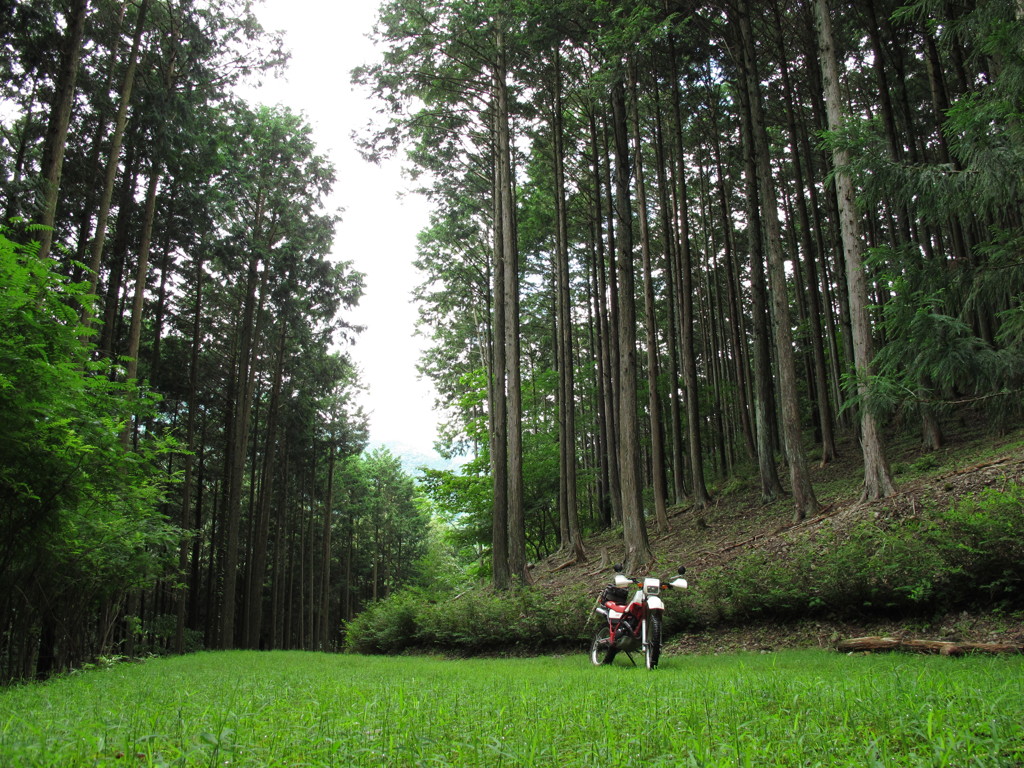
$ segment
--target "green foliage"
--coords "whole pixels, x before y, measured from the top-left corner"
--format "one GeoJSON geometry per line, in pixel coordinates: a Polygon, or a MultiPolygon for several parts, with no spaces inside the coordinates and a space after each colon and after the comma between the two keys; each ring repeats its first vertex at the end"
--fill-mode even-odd
{"type": "Polygon", "coordinates": [[[785,551],[773,554],[759,549],[740,556],[730,563],[704,572],[694,581],[693,608],[702,623],[816,616],[901,615],[933,611],[999,605],[1018,607],[1024,604],[1024,508],[1024,488],[1015,485],[1004,491],[990,490],[947,509],[934,511],[915,518],[887,523],[882,521],[864,522],[842,533],[828,526],[815,535],[794,539],[785,551]]]}
{"type": "Polygon", "coordinates": [[[491,536],[491,506],[492,482],[484,459],[467,463],[459,470],[437,470],[425,468],[421,471],[420,483],[424,493],[430,498],[433,510],[447,526],[448,536],[454,546],[459,564],[476,575],[480,575],[481,568],[489,568],[489,561],[481,562],[481,555],[485,547],[489,547],[491,536]]]}
{"type": "MultiPolygon", "coordinates": [[[[473,569],[473,575],[480,575],[483,571],[476,566],[484,549],[489,549],[492,536],[492,482],[489,450],[483,449],[478,456],[455,470],[423,470],[421,480],[426,493],[434,503],[437,514],[451,526],[451,534],[458,547],[462,564],[473,569]]],[[[557,423],[536,417],[533,411],[530,420],[538,422],[523,431],[523,468],[525,523],[531,558],[538,560],[550,555],[558,546],[559,523],[558,519],[559,463],[557,423]]],[[[554,370],[541,369],[524,382],[524,391],[528,393],[527,400],[539,406],[553,401],[557,379],[554,370]]],[[[470,377],[464,377],[463,382],[473,388],[468,398],[483,413],[481,405],[486,385],[482,371],[477,371],[470,377]]],[[[467,429],[475,424],[480,431],[473,434],[474,440],[486,443],[486,416],[482,415],[470,420],[467,429]]],[[[583,495],[584,485],[577,488],[578,497],[583,495]]]]}
{"type": "Polygon", "coordinates": [[[1013,296],[998,297],[997,286],[1012,280],[1008,271],[992,260],[976,274],[967,275],[954,270],[937,271],[925,261],[886,249],[875,249],[872,262],[900,270],[888,283],[892,296],[883,307],[880,327],[888,341],[875,357],[877,376],[870,381],[867,404],[882,416],[901,409],[913,411],[923,408],[942,411],[967,400],[985,405],[1000,424],[1010,411],[1019,410],[1023,346],[1017,344],[1013,331],[1016,310],[1006,310],[1007,329],[1002,330],[998,347],[978,337],[970,324],[978,303],[992,302],[998,307],[1017,302],[1013,296]]]}
{"type": "MultiPolygon", "coordinates": [[[[44,193],[56,196],[53,263],[39,260],[31,247],[3,243],[0,273],[0,594],[0,678],[64,668],[120,644],[127,653],[176,647],[181,627],[167,624],[179,598],[191,601],[184,648],[204,642],[257,642],[258,624],[267,619],[260,643],[326,645],[321,633],[349,604],[326,543],[332,458],[355,455],[365,447],[366,419],[354,403],[357,375],[344,347],[357,331],[341,317],[361,297],[362,279],[334,246],[336,211],[328,209],[335,170],[315,145],[308,120],[284,107],[247,106],[235,88],[282,68],[281,33],[266,34],[247,2],[90,4],[43,1],[5,16],[0,88],[3,103],[0,195],[3,217],[20,223],[6,239],[27,244],[42,231],[20,222],[39,216],[44,193]],[[168,556],[181,542],[166,518],[182,521],[191,538],[180,570],[166,581],[168,556]],[[68,132],[40,130],[59,121],[56,94],[66,93],[75,113],[68,132]],[[87,18],[79,56],[73,55],[72,10],[87,18]],[[172,453],[171,429],[188,444],[188,458],[172,453]],[[314,603],[323,620],[291,620],[314,603]],[[165,482],[180,472],[184,483],[163,498],[165,482]],[[290,599],[273,601],[280,579],[289,583],[290,599]],[[128,129],[121,133],[120,95],[129,111],[128,129]],[[273,609],[275,626],[292,628],[293,638],[269,631],[273,609]],[[60,169],[59,183],[47,182],[49,169],[60,169]],[[129,67],[139,61],[129,97],[129,67]],[[125,383],[126,371],[147,389],[125,383]]],[[[387,547],[393,560],[414,569],[418,552],[399,557],[387,547]]]]}
{"type": "Polygon", "coordinates": [[[362,653],[395,653],[411,648],[460,654],[494,651],[539,651],[568,645],[577,647],[586,635],[586,623],[593,605],[591,596],[566,592],[552,596],[533,588],[523,587],[505,592],[478,587],[468,590],[453,598],[447,595],[440,598],[422,591],[405,591],[373,604],[345,626],[346,649],[362,653]]]}
{"type": "Polygon", "coordinates": [[[831,136],[850,150],[854,172],[863,188],[862,205],[902,209],[912,220],[939,230],[947,242],[937,249],[916,239],[902,238],[899,248],[875,248],[870,263],[880,274],[890,274],[879,337],[886,341],[876,360],[879,377],[872,382],[871,406],[882,412],[926,409],[936,414],[968,399],[982,404],[994,425],[1020,415],[1024,346],[1022,342],[1021,297],[1024,290],[1024,251],[1019,216],[1024,194],[1024,136],[1020,110],[1024,93],[1024,65],[1018,44],[1023,27],[1018,8],[1007,2],[983,3],[950,15],[948,7],[934,0],[916,0],[895,10],[894,23],[929,28],[943,57],[966,55],[966,64],[985,74],[953,90],[941,124],[941,152],[927,161],[896,160],[887,147],[881,119],[850,121],[842,137],[831,136]]]}
{"type": "Polygon", "coordinates": [[[758,551],[738,558],[726,567],[717,567],[706,570],[702,573],[694,590],[694,599],[700,612],[709,623],[742,617],[753,618],[771,615],[785,615],[795,612],[799,598],[798,586],[788,572],[783,562],[765,552],[758,551]]]}
{"type": "Polygon", "coordinates": [[[412,647],[417,633],[417,619],[418,607],[425,597],[421,591],[409,589],[398,592],[384,599],[371,604],[345,625],[345,644],[348,649],[368,653],[398,653],[412,647]]]}
{"type": "Polygon", "coordinates": [[[0,232],[0,435],[0,548],[0,590],[26,600],[25,616],[40,615],[44,605],[48,616],[72,624],[88,609],[129,589],[152,585],[168,564],[180,534],[161,512],[165,489],[170,479],[163,467],[167,453],[176,450],[173,440],[145,431],[134,450],[126,450],[122,438],[131,418],[153,415],[154,398],[131,383],[118,383],[107,365],[92,362],[81,338],[86,332],[78,321],[78,306],[91,303],[84,286],[59,274],[50,260],[37,258],[35,247],[15,244],[0,232]]]}
{"type": "Polygon", "coordinates": [[[346,551],[354,583],[347,585],[356,600],[356,610],[360,610],[359,595],[389,595],[409,586],[430,585],[444,578],[452,570],[442,531],[432,523],[430,503],[419,493],[412,477],[402,467],[401,460],[385,448],[378,448],[362,455],[350,457],[342,463],[337,480],[343,491],[336,539],[346,551]]]}
{"type": "Polygon", "coordinates": [[[946,536],[944,555],[948,569],[951,588],[965,590],[989,602],[1019,604],[1024,592],[1024,486],[1015,485],[1006,490],[989,489],[957,505],[941,516],[940,523],[946,536]]]}
{"type": "MultiPolygon", "coordinates": [[[[128,537],[126,552],[135,551],[136,533],[145,539],[162,527],[139,534],[139,527],[151,519],[166,480],[155,462],[175,445],[169,440],[143,439],[140,452],[125,452],[120,438],[130,416],[151,412],[154,398],[141,391],[139,398],[126,396],[136,392],[135,386],[110,380],[106,365],[89,362],[88,350],[79,339],[84,330],[77,322],[77,306],[91,299],[83,294],[85,287],[58,274],[51,262],[36,259],[33,247],[14,244],[0,233],[0,431],[5,435],[0,448],[0,513],[6,542],[56,523],[63,528],[73,549],[61,555],[69,561],[96,555],[98,541],[128,537]]],[[[99,563],[81,562],[86,572],[99,563]]]]}
{"type": "MultiPolygon", "coordinates": [[[[827,525],[813,535],[794,538],[782,552],[754,550],[721,567],[709,569],[692,578],[692,590],[666,613],[668,635],[699,625],[821,616],[842,617],[927,614],[934,611],[997,606],[1020,607],[1024,602],[1024,487],[1013,486],[1004,491],[991,490],[965,500],[950,509],[925,512],[916,517],[894,521],[864,521],[844,531],[827,525]]],[[[454,599],[425,591],[404,591],[373,604],[345,627],[347,649],[367,653],[392,653],[413,649],[460,653],[519,650],[540,651],[578,642],[585,636],[592,595],[562,593],[547,597],[531,587],[501,593],[477,587],[454,599]]]]}

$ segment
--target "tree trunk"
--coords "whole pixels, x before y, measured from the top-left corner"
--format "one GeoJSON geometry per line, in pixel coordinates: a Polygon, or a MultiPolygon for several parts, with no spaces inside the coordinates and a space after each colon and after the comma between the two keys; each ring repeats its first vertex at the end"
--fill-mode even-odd
{"type": "Polygon", "coordinates": [[[148,270],[148,266],[156,208],[156,201],[160,178],[160,164],[154,161],[148,182],[140,247],[136,268],[135,285],[127,349],[126,378],[130,381],[137,378],[139,352],[141,340],[142,317],[148,270]]]}
{"type": "Polygon", "coordinates": [[[137,205],[135,201],[141,172],[139,156],[135,142],[129,142],[125,156],[124,170],[118,194],[117,217],[114,239],[110,251],[107,284],[103,292],[103,316],[98,345],[100,355],[108,359],[113,357],[118,347],[122,317],[120,307],[129,247],[130,234],[136,213],[137,205]]]}
{"type": "Polygon", "coordinates": [[[679,301],[677,288],[676,261],[677,246],[667,168],[668,162],[665,144],[663,124],[664,119],[658,97],[658,89],[654,88],[657,117],[655,125],[656,133],[655,145],[658,192],[662,234],[665,244],[664,259],[666,302],[668,312],[667,327],[668,366],[667,379],[672,383],[669,389],[669,414],[668,418],[674,504],[682,504],[686,497],[685,470],[682,429],[682,409],[678,383],[680,376],[678,331],[680,324],[677,317],[679,301]]]}
{"type": "Polygon", "coordinates": [[[61,66],[55,88],[55,94],[47,130],[42,171],[43,193],[42,208],[39,222],[44,228],[40,233],[39,259],[43,260],[48,256],[51,248],[57,208],[62,170],[78,72],[81,57],[85,23],[88,12],[89,0],[72,0],[67,17],[67,29],[61,57],[61,66]]]}
{"type": "MultiPolygon", "coordinates": [[[[223,589],[220,622],[220,648],[225,649],[234,648],[238,568],[239,564],[239,533],[241,516],[242,484],[246,459],[246,447],[249,441],[255,367],[254,354],[258,303],[266,273],[259,270],[260,259],[258,250],[254,248],[249,258],[243,314],[239,324],[235,371],[229,406],[230,424],[226,431],[228,442],[225,460],[225,523],[224,558],[221,567],[223,589]]],[[[256,222],[262,221],[262,206],[258,206],[255,218],[256,222]]],[[[261,242],[260,231],[257,223],[254,241],[261,242]]]]}
{"type": "MultiPolygon", "coordinates": [[[[850,305],[854,362],[857,373],[857,393],[864,399],[868,398],[867,381],[873,356],[870,322],[868,312],[866,277],[862,260],[862,249],[852,180],[845,170],[849,161],[846,151],[837,147],[834,151],[835,178],[850,305]]],[[[880,428],[869,404],[865,402],[860,410],[861,422],[861,440],[864,462],[864,480],[863,499],[871,500],[889,496],[895,492],[880,428]]],[[[815,0],[821,64],[829,129],[836,132],[841,128],[842,116],[839,77],[827,0],[815,0]]]]}
{"type": "Polygon", "coordinates": [[[321,532],[321,575],[319,595],[319,623],[315,649],[325,651],[331,648],[331,625],[329,620],[330,610],[331,580],[331,549],[336,455],[336,445],[332,442],[329,447],[328,456],[328,472],[326,492],[323,504],[323,516],[321,532]]]}
{"type": "Polygon", "coordinates": [[[619,340],[619,457],[624,542],[626,551],[625,564],[628,570],[635,570],[649,563],[652,558],[643,511],[640,466],[639,429],[637,409],[637,367],[635,299],[635,283],[633,263],[632,218],[629,191],[629,177],[630,171],[625,93],[622,80],[613,83],[611,99],[614,137],[616,252],[618,284],[618,311],[617,333],[619,340]]]}
{"type": "MultiPolygon", "coordinates": [[[[185,447],[188,452],[184,457],[185,464],[182,482],[180,524],[182,531],[199,530],[199,520],[193,527],[193,517],[190,512],[194,482],[194,471],[196,447],[196,418],[199,407],[197,401],[199,369],[199,353],[201,341],[201,323],[203,304],[203,262],[200,248],[195,257],[195,304],[193,312],[187,396],[188,408],[185,433],[185,447]]],[[[185,630],[188,618],[186,609],[189,595],[195,593],[198,580],[194,570],[188,593],[184,588],[179,588],[176,620],[175,652],[180,654],[185,652],[185,630]]],[[[187,576],[189,537],[183,535],[179,548],[179,578],[185,583],[190,582],[187,576]]],[[[196,556],[193,565],[199,560],[196,556]]]]}
{"type": "Polygon", "coordinates": [[[718,198],[720,223],[725,233],[723,261],[725,265],[725,275],[728,312],[728,333],[733,351],[731,356],[737,396],[737,407],[745,451],[749,459],[755,459],[757,455],[754,432],[750,419],[749,359],[744,314],[740,309],[740,284],[737,276],[736,251],[731,229],[726,178],[719,151],[716,144],[715,151],[716,172],[720,181],[718,198]]]}
{"type": "Polygon", "coordinates": [[[560,544],[564,552],[579,563],[586,559],[578,514],[575,403],[571,287],[568,243],[569,239],[565,191],[565,184],[561,61],[555,48],[555,78],[552,123],[555,183],[556,225],[556,356],[559,375],[558,404],[559,414],[560,498],[560,544]]]}
{"type": "MultiPolygon", "coordinates": [[[[780,56],[782,81],[786,98],[787,130],[789,134],[795,184],[795,199],[802,250],[806,261],[805,280],[808,306],[807,313],[810,323],[810,338],[813,360],[813,378],[822,450],[821,466],[825,466],[836,458],[837,451],[833,427],[834,423],[824,350],[824,338],[820,290],[818,280],[817,262],[811,230],[811,224],[807,206],[807,197],[804,181],[804,171],[794,110],[796,96],[792,87],[783,44],[780,38],[777,45],[780,56]]],[[[773,5],[778,28],[781,36],[780,14],[777,2],[773,5]]]]}
{"type": "Polygon", "coordinates": [[[506,386],[506,370],[505,261],[503,254],[502,186],[500,176],[500,154],[497,149],[498,124],[495,113],[494,138],[493,205],[494,239],[493,248],[493,314],[491,348],[491,366],[489,380],[489,409],[492,486],[492,582],[496,589],[507,589],[511,584],[508,553],[508,458],[506,386]]]}
{"type": "Polygon", "coordinates": [[[781,235],[777,211],[778,203],[771,171],[769,149],[762,108],[748,4],[742,1],[740,16],[741,33],[746,61],[745,71],[757,172],[760,203],[768,250],[769,278],[773,309],[772,313],[782,414],[782,424],[795,508],[794,519],[800,521],[816,513],[819,506],[810,481],[802,440],[790,312],[781,235]]]}
{"type": "Polygon", "coordinates": [[[264,583],[266,575],[267,552],[274,487],[274,477],[277,470],[278,424],[283,381],[286,338],[285,330],[281,328],[279,332],[273,384],[268,407],[262,460],[261,479],[255,507],[255,516],[247,585],[245,625],[243,629],[244,645],[251,649],[259,649],[262,628],[264,583]]]}
{"type": "Polygon", "coordinates": [[[676,127],[676,175],[678,230],[678,272],[680,309],[680,352],[686,396],[687,434],[689,446],[692,503],[695,509],[702,509],[710,503],[710,495],[705,484],[701,432],[701,420],[694,334],[694,317],[693,300],[695,289],[690,238],[689,206],[686,175],[685,155],[682,133],[681,97],[677,75],[673,80],[673,98],[676,127]]]}
{"type": "Polygon", "coordinates": [[[742,123],[741,135],[743,144],[748,246],[750,262],[750,294],[753,376],[754,431],[761,488],[761,503],[774,501],[784,493],[775,463],[772,410],[774,401],[768,323],[767,294],[763,254],[760,210],[757,202],[758,196],[757,175],[749,95],[741,83],[736,92],[742,123]]]}
{"type": "Polygon", "coordinates": [[[605,494],[601,497],[602,519],[607,526],[622,519],[621,506],[620,473],[617,457],[618,431],[617,398],[615,364],[612,346],[614,330],[611,320],[608,297],[612,290],[608,280],[606,262],[614,262],[614,257],[610,253],[610,243],[607,249],[602,233],[603,211],[601,145],[598,138],[597,121],[591,112],[589,123],[593,162],[594,203],[593,214],[593,235],[596,251],[594,265],[596,288],[594,299],[597,326],[596,330],[597,344],[599,391],[601,398],[601,413],[603,417],[599,426],[603,450],[601,457],[605,480],[605,494]]]}
{"type": "Polygon", "coordinates": [[[932,653],[947,656],[958,656],[973,652],[993,654],[1017,654],[1024,653],[1024,645],[995,643],[957,642],[930,640],[903,639],[875,636],[844,639],[836,643],[836,650],[843,653],[857,653],[887,651],[902,651],[922,653],[932,653]]]}
{"type": "Polygon", "coordinates": [[[638,106],[638,98],[635,66],[631,64],[632,116],[637,203],[637,214],[640,230],[644,293],[648,399],[648,411],[651,445],[652,488],[657,526],[662,533],[668,532],[669,526],[666,504],[666,486],[664,444],[658,388],[659,371],[658,356],[658,337],[655,315],[655,303],[652,273],[650,236],[647,212],[648,208],[642,156],[642,142],[638,106]]]}
{"type": "MultiPolygon", "coordinates": [[[[127,115],[133,89],[134,81],[149,0],[141,0],[127,66],[122,83],[118,112],[111,137],[111,144],[105,172],[104,184],[97,213],[97,223],[90,256],[89,271],[90,293],[95,294],[99,277],[106,234],[107,224],[118,169],[122,143],[127,123],[127,115]]],[[[83,318],[86,325],[90,324],[88,318],[83,318]]]]}
{"type": "Polygon", "coordinates": [[[524,500],[523,493],[522,400],[519,326],[519,260],[515,214],[515,199],[511,153],[511,130],[508,106],[504,38],[500,20],[497,35],[498,64],[496,82],[498,174],[501,226],[501,257],[505,263],[504,277],[505,287],[504,296],[507,404],[506,410],[508,450],[508,549],[509,569],[512,576],[527,584],[531,581],[526,561],[524,500]]]}

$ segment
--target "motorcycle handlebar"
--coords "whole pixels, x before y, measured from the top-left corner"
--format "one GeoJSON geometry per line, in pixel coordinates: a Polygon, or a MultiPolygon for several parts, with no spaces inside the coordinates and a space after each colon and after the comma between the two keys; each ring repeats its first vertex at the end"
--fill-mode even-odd
{"type": "MultiPolygon", "coordinates": [[[[615,585],[621,587],[632,586],[642,590],[644,584],[644,579],[633,577],[622,575],[629,583],[621,583],[615,585]]],[[[669,589],[676,588],[677,585],[672,583],[673,582],[660,581],[660,589],[669,589]]],[[[683,583],[685,586],[685,579],[683,583]]],[[[679,587],[682,588],[683,584],[679,587]]]]}
{"type": "MultiPolygon", "coordinates": [[[[625,587],[632,585],[638,588],[643,588],[643,578],[635,577],[621,573],[621,566],[616,564],[615,569],[617,573],[615,578],[616,586],[625,587]]],[[[670,582],[659,580],[661,589],[675,588],[685,588],[687,585],[686,580],[682,578],[686,571],[685,566],[680,566],[678,570],[678,576],[670,582]]]]}

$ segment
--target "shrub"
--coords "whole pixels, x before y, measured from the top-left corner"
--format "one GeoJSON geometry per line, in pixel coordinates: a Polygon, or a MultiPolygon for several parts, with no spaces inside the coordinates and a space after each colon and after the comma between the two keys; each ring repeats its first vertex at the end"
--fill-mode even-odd
{"type": "Polygon", "coordinates": [[[727,566],[709,569],[701,574],[694,584],[694,608],[706,623],[712,624],[722,620],[734,621],[756,619],[768,616],[783,616],[801,612],[802,597],[799,588],[799,574],[789,567],[788,559],[775,556],[761,550],[753,550],[738,557],[727,566]]]}
{"type": "Polygon", "coordinates": [[[399,653],[416,644],[420,607],[426,598],[414,588],[394,593],[387,598],[372,603],[345,625],[345,647],[349,650],[362,653],[399,653]]]}
{"type": "Polygon", "coordinates": [[[456,599],[435,600],[418,591],[403,591],[374,603],[347,624],[345,646],[349,650],[365,653],[395,653],[411,648],[456,653],[473,653],[514,649],[534,651],[580,642],[586,634],[585,627],[591,605],[590,596],[566,592],[552,596],[533,588],[525,587],[500,592],[481,586],[463,593],[456,599]]]}
{"type": "Polygon", "coordinates": [[[990,603],[999,602],[1021,605],[1024,585],[1024,486],[1012,485],[1006,490],[987,489],[939,515],[938,524],[945,535],[946,582],[948,590],[967,592],[990,603]]]}
{"type": "Polygon", "coordinates": [[[931,603],[936,597],[933,585],[942,572],[942,560],[935,546],[933,525],[923,520],[890,527],[876,522],[862,522],[840,538],[833,530],[825,530],[803,553],[804,569],[807,574],[810,613],[891,613],[918,609],[931,603]]]}
{"type": "Polygon", "coordinates": [[[694,612],[703,623],[827,615],[900,614],[998,604],[1019,607],[1024,590],[1024,489],[1014,485],[1007,491],[990,490],[962,501],[947,511],[933,511],[916,518],[895,523],[865,521],[840,535],[831,527],[792,541],[784,552],[771,554],[759,549],[745,553],[725,566],[706,570],[694,584],[694,612]]]}

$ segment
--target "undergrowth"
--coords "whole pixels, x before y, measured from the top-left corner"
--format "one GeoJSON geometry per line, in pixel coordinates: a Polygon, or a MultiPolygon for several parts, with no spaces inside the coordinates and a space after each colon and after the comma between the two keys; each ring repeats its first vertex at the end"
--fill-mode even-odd
{"type": "Polygon", "coordinates": [[[498,592],[486,587],[476,587],[458,595],[437,598],[420,590],[406,590],[372,604],[345,626],[346,649],[364,653],[394,653],[415,649],[467,654],[494,652],[536,652],[574,646],[585,636],[585,629],[594,601],[591,596],[567,593],[552,596],[528,587],[498,592]]]}
{"type": "MultiPolygon", "coordinates": [[[[1024,487],[1013,485],[1005,490],[989,490],[961,500],[950,509],[928,510],[900,520],[865,520],[845,530],[826,523],[810,533],[792,536],[779,551],[751,550],[728,563],[690,576],[691,588],[685,596],[673,594],[666,616],[665,634],[727,623],[779,619],[909,616],[963,609],[1021,608],[1024,598],[1024,487]]],[[[525,587],[500,593],[482,586],[453,597],[406,590],[374,604],[345,626],[346,648],[363,653],[395,653],[412,649],[459,654],[499,652],[538,652],[581,645],[593,630],[592,609],[599,586],[591,593],[555,593],[525,587]]]]}
{"type": "Polygon", "coordinates": [[[725,565],[701,573],[691,607],[702,623],[749,621],[767,617],[788,618],[913,615],[970,608],[1021,607],[1024,587],[1024,487],[1014,485],[1005,490],[990,489],[963,499],[950,509],[925,511],[913,517],[897,520],[864,520],[845,532],[825,524],[812,533],[792,538],[780,553],[753,549],[725,565]]]}

